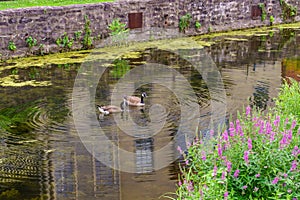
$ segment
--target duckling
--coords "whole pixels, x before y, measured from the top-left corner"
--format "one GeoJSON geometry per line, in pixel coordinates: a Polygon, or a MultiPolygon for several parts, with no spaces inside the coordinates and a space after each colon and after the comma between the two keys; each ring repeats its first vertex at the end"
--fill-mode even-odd
{"type": "Polygon", "coordinates": [[[124,100],[125,98],[129,106],[143,106],[145,105],[144,100],[145,96],[146,98],[147,96],[146,92],[143,92],[141,95],[141,97],[131,96],[124,96],[124,100]]]}
{"type": "Polygon", "coordinates": [[[113,105],[106,105],[108,106],[100,105],[102,106],[97,105],[97,107],[100,113],[104,114],[105,115],[109,115],[107,114],[114,113],[123,112],[128,104],[125,98],[124,98],[122,103],[121,101],[120,107],[113,105]]]}

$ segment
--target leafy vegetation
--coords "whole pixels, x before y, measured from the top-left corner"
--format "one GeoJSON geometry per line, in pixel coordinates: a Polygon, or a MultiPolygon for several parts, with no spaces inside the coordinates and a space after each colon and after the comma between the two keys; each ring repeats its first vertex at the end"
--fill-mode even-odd
{"type": "Polygon", "coordinates": [[[37,40],[31,36],[28,37],[28,39],[27,37],[25,41],[26,43],[30,50],[34,45],[35,47],[37,44],[37,40]]]}
{"type": "Polygon", "coordinates": [[[125,41],[127,39],[128,35],[129,29],[126,28],[126,24],[121,22],[120,23],[120,19],[113,19],[113,21],[109,24],[108,29],[111,31],[110,36],[112,37],[112,41],[117,43],[121,43],[125,41]]]}
{"type": "Polygon", "coordinates": [[[262,12],[261,17],[261,21],[264,21],[265,20],[267,15],[265,5],[264,3],[260,3],[259,6],[260,7],[262,12]]]}
{"type": "Polygon", "coordinates": [[[297,7],[295,6],[293,6],[289,4],[284,0],[280,0],[280,4],[282,8],[282,16],[283,20],[287,20],[289,19],[294,20],[295,16],[296,18],[297,12],[297,7]]]}
{"type": "Polygon", "coordinates": [[[35,7],[33,6],[63,6],[77,4],[99,3],[102,2],[109,2],[113,0],[50,0],[52,1],[44,0],[15,0],[13,1],[0,1],[0,10],[2,10],[14,8],[35,7]]]}
{"type": "Polygon", "coordinates": [[[292,80],[284,83],[278,97],[275,102],[275,107],[270,109],[265,113],[249,106],[240,114],[235,121],[231,120],[227,128],[219,131],[216,137],[212,130],[208,139],[204,138],[196,139],[194,143],[189,147],[187,154],[184,154],[180,148],[177,149],[184,155],[186,167],[182,168],[176,193],[178,199],[284,199],[300,199],[300,177],[299,168],[300,149],[299,145],[300,137],[300,131],[298,123],[300,115],[300,105],[297,104],[300,98],[300,86],[298,82],[292,80]]]}
{"type": "Polygon", "coordinates": [[[15,51],[17,48],[14,42],[13,41],[9,41],[8,48],[8,50],[13,51],[15,51]]]}
{"type": "Polygon", "coordinates": [[[191,14],[188,13],[186,14],[180,18],[179,23],[179,29],[182,33],[183,32],[189,27],[192,17],[191,14]]]}
{"type": "Polygon", "coordinates": [[[56,42],[57,46],[61,47],[63,49],[71,49],[73,44],[74,40],[72,37],[70,40],[67,34],[68,33],[64,33],[61,37],[56,40],[56,42]]]}
{"type": "Polygon", "coordinates": [[[196,30],[197,29],[201,28],[202,25],[201,24],[199,21],[196,21],[195,26],[196,30]]]}
{"type": "Polygon", "coordinates": [[[91,35],[92,32],[90,27],[90,23],[91,23],[87,15],[85,15],[85,20],[84,31],[83,42],[82,40],[83,49],[88,49],[92,48],[93,44],[93,41],[91,35]]]}

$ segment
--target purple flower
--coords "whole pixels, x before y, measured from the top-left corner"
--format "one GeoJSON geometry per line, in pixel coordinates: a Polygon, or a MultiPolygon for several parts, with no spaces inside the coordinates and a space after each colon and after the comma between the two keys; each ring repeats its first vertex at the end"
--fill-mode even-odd
{"type": "Polygon", "coordinates": [[[272,130],[272,126],[268,121],[266,124],[266,134],[270,134],[272,130]]]}
{"type": "Polygon", "coordinates": [[[298,200],[295,196],[292,200],[298,200]]]}
{"type": "Polygon", "coordinates": [[[289,193],[291,193],[293,191],[290,189],[286,191],[289,193]]]}
{"type": "Polygon", "coordinates": [[[232,167],[232,163],[230,161],[226,161],[227,171],[229,174],[230,172],[232,167]]]}
{"type": "Polygon", "coordinates": [[[243,189],[247,189],[247,185],[246,185],[241,188],[243,189]]]}
{"type": "Polygon", "coordinates": [[[290,142],[292,140],[292,136],[293,136],[292,134],[292,130],[288,130],[287,133],[287,138],[290,142]]]}
{"type": "Polygon", "coordinates": [[[226,175],[225,171],[223,171],[221,176],[221,180],[225,180],[225,175],[226,175]]]}
{"type": "Polygon", "coordinates": [[[264,130],[264,122],[262,119],[260,122],[260,128],[258,133],[261,134],[263,134],[264,130]]]}
{"type": "Polygon", "coordinates": [[[259,173],[255,175],[256,178],[260,177],[260,174],[259,173]]]}
{"type": "Polygon", "coordinates": [[[248,149],[249,151],[252,150],[252,141],[250,137],[248,139],[248,149]]]}
{"type": "Polygon", "coordinates": [[[285,173],[283,174],[284,178],[287,178],[289,176],[285,173]]]}
{"type": "Polygon", "coordinates": [[[240,124],[240,122],[237,118],[236,123],[236,132],[238,135],[239,133],[242,138],[244,134],[243,133],[242,128],[240,124]]]}
{"type": "Polygon", "coordinates": [[[275,177],[272,182],[273,185],[274,183],[274,185],[278,183],[279,178],[277,177],[275,177]]]}
{"type": "Polygon", "coordinates": [[[178,146],[177,149],[181,155],[182,153],[183,155],[183,152],[180,146],[178,146]]]}
{"type": "Polygon", "coordinates": [[[218,146],[218,154],[221,159],[222,157],[222,145],[220,144],[216,145],[218,146]]]}
{"type": "Polygon", "coordinates": [[[234,176],[236,179],[239,175],[240,170],[236,169],[238,170],[235,170],[234,175],[234,176]]]}
{"type": "Polygon", "coordinates": [[[280,148],[284,148],[287,144],[288,146],[287,134],[283,133],[283,136],[280,142],[280,148]]]}
{"type": "Polygon", "coordinates": [[[300,148],[299,150],[298,146],[295,146],[292,152],[292,155],[295,157],[297,157],[300,152],[300,148]]]}
{"type": "Polygon", "coordinates": [[[296,120],[293,120],[291,127],[291,129],[294,129],[296,126],[296,122],[297,124],[296,120]]]}
{"type": "Polygon", "coordinates": [[[187,185],[187,189],[190,193],[191,192],[194,190],[193,183],[190,181],[187,185]]]}
{"type": "Polygon", "coordinates": [[[182,182],[180,180],[178,183],[178,186],[181,186],[182,184],[182,182]]]}
{"type": "Polygon", "coordinates": [[[259,188],[255,187],[254,190],[254,192],[257,192],[259,188]]]}
{"type": "Polygon", "coordinates": [[[275,140],[275,132],[271,131],[270,138],[270,140],[271,142],[275,140]]]}
{"type": "Polygon", "coordinates": [[[251,112],[251,107],[248,105],[246,108],[246,116],[249,116],[251,112]]]}
{"type": "Polygon", "coordinates": [[[187,142],[187,148],[190,148],[191,147],[191,143],[189,142],[187,142]]]}
{"type": "Polygon", "coordinates": [[[202,160],[205,161],[206,159],[206,155],[205,151],[202,151],[202,160]]]}
{"type": "MultiPolygon", "coordinates": [[[[200,196],[201,198],[203,195],[203,191],[201,189],[199,190],[200,196]]],[[[202,198],[199,199],[202,200],[202,198]]]]}
{"type": "Polygon", "coordinates": [[[244,159],[247,165],[249,162],[249,151],[245,151],[244,154],[244,159]]]}
{"type": "Polygon", "coordinates": [[[274,123],[274,125],[276,128],[279,124],[280,120],[280,116],[276,116],[276,118],[273,123],[274,123]]]}
{"type": "Polygon", "coordinates": [[[227,142],[228,140],[228,133],[226,129],[222,135],[223,139],[223,140],[227,142]]]}
{"type": "Polygon", "coordinates": [[[213,170],[213,174],[211,175],[216,176],[217,172],[217,168],[218,169],[216,165],[215,165],[213,170]]]}
{"type": "Polygon", "coordinates": [[[186,166],[187,165],[189,164],[189,160],[187,158],[185,161],[186,166]]]}
{"type": "Polygon", "coordinates": [[[227,190],[224,194],[224,198],[227,199],[229,193],[228,192],[227,190]]]}
{"type": "Polygon", "coordinates": [[[286,118],[284,125],[288,124],[289,120],[290,119],[286,118]]]}
{"type": "Polygon", "coordinates": [[[233,122],[230,122],[229,132],[230,134],[229,133],[230,137],[232,137],[236,134],[234,134],[235,132],[235,128],[233,122]]]}
{"type": "Polygon", "coordinates": [[[290,171],[292,171],[296,170],[297,166],[297,161],[295,160],[293,160],[292,165],[290,169],[290,171]]]}

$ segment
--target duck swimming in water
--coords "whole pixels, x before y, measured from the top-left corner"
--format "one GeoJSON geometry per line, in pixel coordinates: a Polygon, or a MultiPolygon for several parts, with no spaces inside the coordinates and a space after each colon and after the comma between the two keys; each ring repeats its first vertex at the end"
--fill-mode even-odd
{"type": "Polygon", "coordinates": [[[100,113],[106,115],[113,113],[116,113],[123,112],[128,105],[127,101],[124,97],[123,102],[120,103],[120,108],[119,106],[111,105],[106,105],[108,106],[100,105],[102,106],[97,105],[97,107],[100,113]]]}
{"type": "Polygon", "coordinates": [[[145,105],[144,100],[144,98],[148,97],[147,96],[146,92],[143,92],[141,95],[141,97],[133,96],[124,96],[124,100],[125,98],[129,106],[143,106],[145,105]]]}

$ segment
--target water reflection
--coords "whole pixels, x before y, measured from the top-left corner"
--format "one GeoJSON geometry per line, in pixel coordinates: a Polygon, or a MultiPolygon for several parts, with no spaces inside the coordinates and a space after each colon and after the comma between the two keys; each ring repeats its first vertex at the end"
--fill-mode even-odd
{"type": "MultiPolygon", "coordinates": [[[[165,192],[174,191],[178,170],[178,163],[172,161],[177,155],[177,146],[183,138],[175,138],[179,129],[181,112],[180,108],[181,102],[169,88],[154,83],[142,85],[134,94],[146,91],[149,95],[146,106],[142,109],[133,107],[127,112],[104,116],[98,116],[95,123],[82,123],[83,127],[88,126],[96,132],[88,138],[92,153],[88,152],[86,148],[81,142],[74,124],[72,109],[72,95],[74,82],[80,64],[65,63],[61,65],[49,65],[42,67],[31,67],[24,69],[8,68],[0,71],[0,99],[0,199],[21,199],[110,199],[156,199],[165,192]],[[100,157],[113,165],[121,165],[120,161],[124,162],[113,145],[102,146],[108,153],[99,152],[99,142],[104,138],[97,133],[100,127],[104,130],[105,136],[117,146],[123,149],[133,153],[134,167],[135,173],[128,173],[115,170],[118,166],[111,169],[95,158],[100,157]],[[145,127],[151,122],[164,120],[163,128],[154,135],[139,135],[134,132],[130,135],[118,127],[116,122],[121,123],[128,128],[130,119],[139,127],[145,127]],[[13,75],[20,82],[36,80],[41,82],[49,81],[52,85],[35,87],[28,85],[21,87],[11,87],[3,86],[4,78],[13,75]],[[172,163],[166,167],[155,171],[157,165],[155,151],[162,148],[168,143],[172,144],[164,152],[164,161],[172,163]]],[[[276,96],[283,77],[291,76],[299,79],[299,31],[286,29],[277,32],[254,36],[242,41],[235,41],[224,38],[207,49],[220,71],[226,91],[226,101],[227,115],[233,114],[245,104],[249,103],[264,109],[272,103],[272,98],[276,96]]],[[[211,111],[211,97],[216,98],[220,88],[216,87],[210,92],[201,74],[188,62],[175,54],[159,48],[148,48],[143,51],[139,50],[137,58],[120,58],[114,62],[103,58],[103,63],[115,64],[106,69],[96,89],[95,99],[97,104],[109,104],[115,85],[129,70],[146,63],[160,63],[171,67],[187,79],[196,96],[196,102],[186,98],[183,103],[196,103],[200,109],[200,116],[195,116],[200,120],[199,129],[204,132],[209,130],[211,111]]],[[[163,80],[171,84],[173,88],[181,88],[180,84],[175,82],[179,80],[174,74],[159,72],[152,71],[164,75],[163,80]]],[[[197,51],[189,50],[187,54],[192,58],[197,59],[197,51]]],[[[94,108],[84,114],[98,115],[94,108]]],[[[96,69],[93,73],[98,73],[103,69],[96,69]]],[[[211,73],[209,77],[213,80],[215,74],[211,73]]],[[[91,88],[82,92],[90,92],[91,88]]]]}

